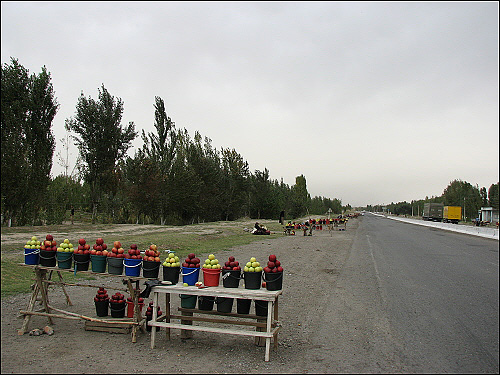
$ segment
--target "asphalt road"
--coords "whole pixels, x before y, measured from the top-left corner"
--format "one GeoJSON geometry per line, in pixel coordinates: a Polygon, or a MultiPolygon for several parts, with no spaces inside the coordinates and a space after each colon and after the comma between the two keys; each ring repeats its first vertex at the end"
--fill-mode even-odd
{"type": "MultiPolygon", "coordinates": [[[[344,353],[349,359],[349,367],[338,371],[382,372],[469,373],[499,373],[499,241],[409,224],[367,214],[359,228],[349,257],[338,280],[334,293],[327,301],[334,323],[342,327],[335,333],[346,339],[351,338],[349,346],[359,347],[360,358],[355,358],[351,351],[344,353]]],[[[338,354],[342,355],[342,348],[335,348],[338,354]]]]}

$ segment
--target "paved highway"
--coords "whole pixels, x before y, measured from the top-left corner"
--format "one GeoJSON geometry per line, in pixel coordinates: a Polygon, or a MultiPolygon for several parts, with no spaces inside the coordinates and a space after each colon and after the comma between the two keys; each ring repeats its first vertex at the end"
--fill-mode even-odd
{"type": "Polygon", "coordinates": [[[318,333],[316,357],[324,361],[326,366],[338,372],[360,373],[389,372],[435,373],[499,373],[499,241],[410,224],[366,214],[357,231],[351,250],[330,296],[325,302],[327,311],[320,326],[334,328],[318,333]],[[338,338],[336,346],[326,347],[327,335],[334,335],[338,338]]]}

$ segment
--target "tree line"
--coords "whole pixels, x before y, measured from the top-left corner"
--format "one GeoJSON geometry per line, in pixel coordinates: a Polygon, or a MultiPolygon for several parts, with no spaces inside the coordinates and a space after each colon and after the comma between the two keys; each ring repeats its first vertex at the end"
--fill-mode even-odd
{"type": "Polygon", "coordinates": [[[250,172],[248,162],[233,148],[214,149],[211,139],[195,131],[193,138],[185,128],[177,128],[167,113],[163,99],[156,95],[154,106],[155,119],[153,132],[141,132],[143,146],[135,152],[133,157],[127,155],[133,140],[139,136],[134,123],[122,124],[124,101],[111,95],[103,84],[99,89],[97,99],[84,96],[83,91],[77,100],[75,116],[65,120],[65,127],[79,151],[75,174],[64,173],[51,179],[50,174],[56,141],[50,127],[59,107],[49,73],[44,65],[41,74],[30,74],[16,59],[12,58],[10,64],[2,64],[1,120],[2,146],[1,212],[3,225],[21,225],[58,224],[67,219],[67,211],[72,208],[90,215],[92,223],[135,223],[180,224],[209,221],[234,220],[243,217],[278,220],[281,211],[290,219],[326,213],[340,214],[351,206],[343,206],[340,200],[317,196],[310,198],[304,174],[297,177],[293,186],[271,178],[267,169],[250,172]]]}
{"type": "Polygon", "coordinates": [[[478,217],[478,212],[481,207],[491,207],[499,209],[499,182],[491,184],[489,188],[473,185],[468,182],[459,179],[455,179],[445,188],[441,196],[425,197],[425,199],[399,202],[397,203],[392,202],[385,206],[382,205],[368,206],[366,210],[374,212],[382,212],[384,208],[388,211],[396,215],[421,216],[423,212],[423,207],[425,203],[442,203],[446,206],[458,206],[462,207],[466,220],[473,220],[478,217]]]}

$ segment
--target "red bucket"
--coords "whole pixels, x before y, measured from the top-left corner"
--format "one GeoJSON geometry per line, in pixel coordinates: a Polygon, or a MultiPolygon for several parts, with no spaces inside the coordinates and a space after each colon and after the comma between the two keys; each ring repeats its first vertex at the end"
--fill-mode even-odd
{"type": "MultiPolygon", "coordinates": [[[[127,317],[129,318],[133,318],[134,316],[134,303],[129,301],[126,301],[127,305],[127,317]]],[[[142,312],[142,308],[144,305],[144,303],[139,303],[140,312],[142,312]]]]}
{"type": "Polygon", "coordinates": [[[205,286],[219,286],[220,275],[221,273],[221,268],[215,269],[213,269],[203,268],[203,282],[205,286]]]}

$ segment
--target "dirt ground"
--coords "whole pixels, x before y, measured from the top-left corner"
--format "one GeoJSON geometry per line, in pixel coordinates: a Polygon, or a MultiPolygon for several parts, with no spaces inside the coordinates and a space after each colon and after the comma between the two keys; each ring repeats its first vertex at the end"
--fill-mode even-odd
{"type": "MultiPolygon", "coordinates": [[[[347,260],[362,217],[348,221],[347,231],[315,231],[312,236],[303,236],[300,230],[293,236],[285,236],[274,239],[263,236],[259,241],[216,254],[219,261],[225,261],[231,254],[240,262],[245,263],[252,257],[256,257],[259,262],[264,263],[270,254],[275,254],[284,267],[283,293],[279,301],[279,317],[282,327],[278,337],[278,350],[271,350],[270,362],[264,362],[265,347],[256,346],[252,337],[200,332],[194,332],[191,339],[181,340],[179,330],[171,330],[171,341],[167,340],[163,329],[157,333],[155,350],[150,348],[150,332],[138,333],[136,343],[131,343],[131,334],[114,334],[84,330],[84,320],[54,319],[54,335],[31,336],[27,333],[20,336],[16,333],[23,321],[18,311],[26,308],[29,300],[29,294],[20,295],[2,300],[1,327],[2,336],[1,355],[1,373],[261,373],[325,373],[366,371],[366,367],[350,366],[344,362],[343,353],[334,349],[351,350],[350,356],[358,354],[360,360],[364,353],[352,353],[356,348],[348,343],[354,338],[340,338],[334,319],[330,319],[331,324],[325,324],[323,296],[332,292],[347,260]],[[325,353],[331,353],[331,358],[325,360],[325,353]]],[[[62,289],[51,285],[49,295],[53,307],[97,318],[93,301],[97,288],[77,287],[66,287],[74,306],[67,306],[62,289]]],[[[102,277],[89,283],[102,285],[113,293],[119,289],[125,294],[125,286],[114,278],[102,277]]],[[[47,317],[33,315],[29,329],[42,328],[48,324],[47,317]]],[[[174,312],[180,304],[180,297],[171,299],[174,312]]],[[[196,254],[201,259],[205,259],[208,254],[196,254]]],[[[255,312],[253,303],[250,313],[255,312]]],[[[388,368],[377,371],[387,372],[388,368]]]]}

